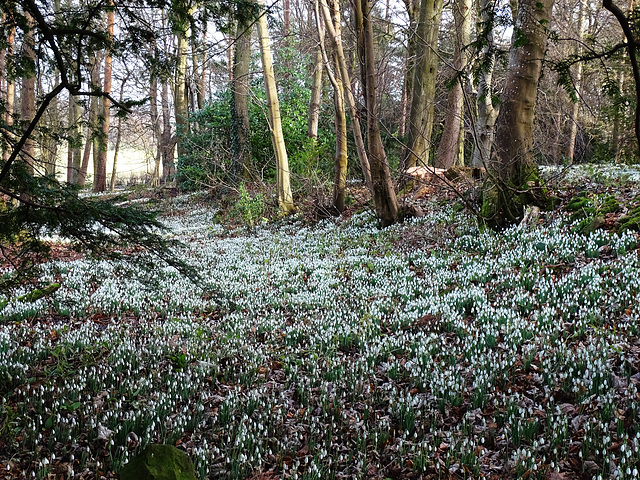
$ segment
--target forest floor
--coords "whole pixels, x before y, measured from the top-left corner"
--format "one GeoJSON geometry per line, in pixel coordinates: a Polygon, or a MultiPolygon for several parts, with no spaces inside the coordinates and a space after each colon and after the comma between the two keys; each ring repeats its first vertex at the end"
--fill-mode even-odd
{"type": "Polygon", "coordinates": [[[146,195],[147,201],[161,207],[170,235],[184,244],[178,253],[201,272],[201,282],[194,284],[170,267],[159,266],[152,279],[127,264],[70,256],[60,243],[57,258],[43,266],[42,284],[61,283],[60,289],[32,303],[17,300],[28,288],[16,292],[0,312],[0,478],[116,478],[120,467],[150,443],[171,443],[191,455],[200,479],[527,479],[640,478],[640,239],[631,220],[640,209],[640,169],[585,166],[563,171],[547,170],[552,190],[563,199],[563,208],[542,213],[538,223],[495,233],[481,230],[450,192],[438,185],[410,191],[424,215],[380,231],[370,210],[353,205],[344,217],[311,222],[312,213],[248,227],[230,221],[202,195],[146,195]]]}

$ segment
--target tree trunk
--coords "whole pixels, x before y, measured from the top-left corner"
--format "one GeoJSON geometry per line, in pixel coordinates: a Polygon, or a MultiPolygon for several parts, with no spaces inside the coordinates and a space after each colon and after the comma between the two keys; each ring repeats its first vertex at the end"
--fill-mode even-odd
{"type": "MultiPolygon", "coordinates": [[[[97,157],[96,174],[94,181],[93,188],[93,192],[102,192],[106,190],[107,162],[107,156],[109,139],[110,117],[110,113],[111,101],[109,97],[111,93],[112,79],[112,54],[108,45],[105,57],[103,93],[106,95],[102,98],[101,125],[101,133],[98,144],[99,148],[97,157]]],[[[114,27],[114,11],[111,7],[107,14],[107,34],[108,42],[111,43],[113,39],[114,27]]],[[[113,0],[109,0],[109,5],[113,7],[113,0]]]]}
{"type": "MultiPolygon", "coordinates": [[[[621,27],[627,41],[627,52],[631,64],[634,82],[636,102],[634,120],[634,130],[638,151],[640,154],[640,67],[637,56],[637,47],[636,32],[630,22],[629,16],[622,11],[618,6],[613,3],[613,0],[603,0],[603,7],[613,14],[621,27]]],[[[632,12],[634,12],[633,7],[633,2],[631,2],[632,12]]]]}
{"type": "Polygon", "coordinates": [[[251,33],[252,23],[247,19],[239,19],[236,29],[236,37],[232,79],[233,102],[232,117],[232,130],[231,128],[233,163],[232,172],[234,177],[249,177],[249,168],[251,161],[250,128],[249,109],[250,81],[251,43],[251,33]]]}
{"type": "Polygon", "coordinates": [[[378,112],[379,104],[377,106],[376,87],[375,48],[373,32],[373,22],[371,8],[369,0],[357,0],[353,3],[355,7],[356,31],[363,33],[359,40],[363,43],[359,47],[361,54],[363,77],[364,82],[363,87],[366,94],[365,99],[367,111],[367,124],[369,155],[371,166],[371,172],[373,187],[373,195],[377,215],[383,228],[398,221],[398,205],[379,129],[378,112]]]}
{"type": "MultiPolygon", "coordinates": [[[[316,51],[313,74],[309,108],[308,127],[308,137],[312,139],[316,140],[318,136],[318,130],[320,109],[322,94],[322,83],[323,61],[322,53],[319,45],[316,51]]],[[[321,34],[324,35],[324,30],[321,34]]]]}
{"type": "MultiPolygon", "coordinates": [[[[347,149],[347,130],[344,99],[344,85],[340,76],[337,76],[337,86],[334,90],[335,125],[336,149],[334,160],[335,175],[334,177],[333,206],[338,212],[342,213],[345,209],[346,191],[346,179],[348,162],[347,149]]],[[[338,64],[334,54],[334,64],[338,64]]]]}
{"type": "MultiPolygon", "coordinates": [[[[113,165],[110,182],[110,191],[115,191],[115,185],[117,173],[117,163],[121,144],[122,136],[122,116],[118,116],[116,141],[114,149],[114,154],[113,165]]],[[[126,81],[130,78],[131,72],[127,72],[127,75],[122,79],[120,87],[119,98],[119,103],[122,104],[124,97],[124,93],[126,81]]],[[[156,131],[155,140],[159,145],[159,136],[156,131]]]]}
{"type": "Polygon", "coordinates": [[[154,72],[151,77],[149,92],[149,101],[152,133],[157,145],[153,171],[151,181],[151,186],[158,186],[160,183],[160,168],[162,156],[161,126],[158,108],[158,77],[154,72]]]}
{"type": "MultiPolygon", "coordinates": [[[[324,44],[324,36],[325,32],[321,21],[316,2],[315,9],[319,43],[319,51],[321,55],[320,64],[323,64],[334,91],[336,153],[334,159],[335,170],[333,200],[333,206],[336,211],[342,213],[345,207],[346,193],[346,178],[348,161],[347,146],[346,119],[344,101],[344,82],[340,73],[338,53],[335,48],[333,54],[333,67],[336,73],[334,74],[324,44]]],[[[341,31],[340,13],[337,0],[333,0],[331,6],[332,10],[331,15],[333,27],[338,35],[341,31]]]]}
{"type": "MultiPolygon", "coordinates": [[[[5,75],[12,67],[15,37],[15,27],[11,27],[7,34],[6,45],[2,51],[5,53],[4,65],[4,69],[0,74],[5,80],[5,94],[4,98],[5,104],[3,119],[7,127],[7,139],[13,138],[11,131],[14,121],[13,117],[15,108],[15,83],[9,75],[5,75]]],[[[10,157],[12,148],[4,139],[3,141],[2,159],[6,162],[10,157]]]]}
{"type": "Polygon", "coordinates": [[[174,158],[176,142],[176,138],[172,135],[171,118],[169,104],[169,87],[168,82],[163,80],[162,82],[161,95],[161,99],[163,118],[163,129],[161,138],[162,152],[162,180],[165,182],[172,178],[175,174],[175,163],[174,158]]]}
{"type": "MultiPolygon", "coordinates": [[[[99,98],[93,95],[90,100],[89,113],[89,118],[85,145],[83,153],[81,166],[78,176],[78,186],[85,186],[92,146],[96,137],[97,123],[99,112],[99,98]]],[[[92,88],[100,88],[100,82],[99,67],[101,60],[97,52],[89,63],[89,67],[91,74],[91,80],[92,88]]],[[[95,150],[94,155],[95,158],[95,150]]]]}
{"type": "Polygon", "coordinates": [[[547,44],[547,28],[554,0],[519,0],[518,12],[503,93],[500,114],[497,121],[495,150],[490,165],[490,171],[483,195],[482,215],[491,225],[501,228],[517,221],[523,214],[523,205],[540,202],[538,167],[532,152],[533,140],[533,126],[538,86],[547,44]]]}
{"type": "Polygon", "coordinates": [[[276,160],[278,205],[282,213],[289,214],[295,212],[290,184],[290,174],[287,153],[282,131],[279,103],[273,65],[269,35],[267,27],[267,20],[263,0],[256,0],[261,10],[258,22],[258,32],[264,76],[267,104],[269,115],[269,126],[276,160]]]}
{"type": "MultiPolygon", "coordinates": [[[[338,34],[333,26],[332,16],[328,6],[325,0],[317,0],[321,8],[326,27],[335,49],[339,66],[339,70],[345,89],[347,103],[348,103],[356,149],[366,185],[373,196],[373,184],[371,174],[371,169],[362,134],[358,115],[358,111],[352,86],[348,68],[343,49],[341,35],[338,34]]],[[[321,21],[318,16],[317,22],[321,21]]],[[[339,3],[337,9],[339,12],[339,3]]],[[[337,2],[340,0],[333,0],[337,2]]]]}
{"type": "Polygon", "coordinates": [[[186,154],[186,147],[184,141],[184,136],[188,131],[188,101],[186,84],[187,78],[187,63],[189,30],[187,21],[183,19],[178,27],[177,40],[178,44],[176,53],[177,61],[175,72],[174,99],[175,122],[178,135],[177,144],[178,158],[186,154]]]}
{"type": "MultiPolygon", "coordinates": [[[[29,14],[26,14],[28,26],[23,41],[22,49],[24,57],[27,61],[33,67],[33,71],[27,71],[26,75],[22,77],[22,87],[20,91],[20,96],[21,108],[20,119],[24,131],[33,120],[35,113],[35,76],[36,72],[35,65],[35,39],[33,29],[33,20],[29,14]]],[[[25,143],[21,153],[23,161],[26,164],[28,172],[33,175],[35,171],[35,148],[33,139],[30,136],[25,143]]]]}
{"type": "Polygon", "coordinates": [[[450,80],[453,84],[448,94],[446,115],[444,129],[435,164],[439,168],[447,169],[456,164],[461,166],[464,162],[464,158],[458,155],[462,153],[460,146],[464,144],[464,124],[463,120],[464,106],[464,99],[463,82],[466,77],[464,73],[468,62],[467,56],[464,49],[470,41],[470,22],[471,0],[457,0],[452,4],[455,28],[455,42],[453,64],[450,80]]]}
{"type": "MultiPolygon", "coordinates": [[[[617,162],[619,158],[621,153],[622,141],[622,131],[623,108],[625,107],[620,104],[615,112],[613,123],[612,140],[615,161],[617,162]]],[[[624,72],[620,70],[617,75],[618,90],[622,93],[624,86],[624,72]]]]}
{"type": "MultiPolygon", "coordinates": [[[[409,22],[407,37],[407,49],[404,70],[403,87],[401,97],[401,114],[398,134],[399,138],[404,139],[406,132],[406,126],[409,120],[410,108],[410,102],[413,92],[413,82],[415,71],[415,66],[417,46],[417,14],[419,17],[419,0],[404,0],[409,22]]],[[[401,166],[402,170],[405,167],[401,166]]]]}
{"type": "Polygon", "coordinates": [[[442,0],[421,0],[420,11],[420,17],[417,29],[417,56],[414,77],[407,146],[404,158],[404,168],[416,166],[428,166],[429,160],[429,151],[433,124],[434,104],[438,57],[437,55],[438,32],[443,3],[442,0]]]}
{"type": "Polygon", "coordinates": [[[69,138],[67,146],[68,150],[67,177],[67,182],[73,184],[77,184],[82,160],[81,150],[82,142],[82,110],[80,104],[75,96],[69,95],[68,117],[69,119],[69,138]]]}
{"type": "MultiPolygon", "coordinates": [[[[569,120],[569,131],[567,137],[567,149],[565,155],[569,163],[572,164],[574,160],[575,148],[575,144],[578,128],[578,117],[580,108],[579,99],[580,93],[582,86],[583,66],[582,62],[578,62],[574,76],[574,83],[578,98],[573,99],[571,111],[571,116],[569,120]]],[[[579,41],[576,46],[575,56],[579,56],[582,52],[581,43],[584,35],[585,11],[586,9],[583,0],[578,0],[578,20],[577,31],[579,41]]]]}
{"type": "Polygon", "coordinates": [[[488,168],[495,132],[495,126],[499,111],[499,107],[493,105],[493,74],[495,62],[494,44],[493,13],[489,10],[494,8],[491,0],[481,0],[480,4],[482,24],[486,29],[486,43],[482,51],[482,60],[484,64],[478,76],[477,101],[477,118],[474,130],[474,141],[475,145],[472,163],[472,167],[483,168],[488,168]]]}

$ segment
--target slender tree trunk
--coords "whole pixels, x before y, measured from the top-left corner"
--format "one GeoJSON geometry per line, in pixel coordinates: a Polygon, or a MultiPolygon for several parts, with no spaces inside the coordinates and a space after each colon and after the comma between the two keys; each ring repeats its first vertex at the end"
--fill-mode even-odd
{"type": "Polygon", "coordinates": [[[184,20],[183,25],[177,35],[177,61],[175,73],[174,98],[175,122],[177,131],[181,134],[178,138],[177,148],[178,152],[178,158],[186,154],[186,147],[184,143],[184,136],[188,130],[188,101],[186,85],[187,75],[187,65],[188,43],[189,31],[184,20]]]}
{"type": "MultiPolygon", "coordinates": [[[[621,27],[627,41],[627,52],[631,64],[634,82],[636,102],[634,120],[634,131],[637,144],[638,152],[640,152],[640,66],[638,62],[636,32],[630,23],[629,16],[610,0],[603,0],[603,7],[613,14],[621,27]]],[[[633,0],[630,5],[633,9],[633,0]]]]}
{"type": "Polygon", "coordinates": [[[200,74],[198,78],[197,96],[198,102],[198,109],[203,109],[205,102],[207,89],[206,91],[208,72],[208,57],[207,55],[208,51],[207,38],[208,32],[206,19],[203,23],[202,55],[200,60],[202,64],[200,74]]]}
{"type": "Polygon", "coordinates": [[[9,142],[13,137],[11,130],[14,123],[15,95],[15,83],[8,74],[13,67],[12,63],[13,59],[15,36],[15,27],[11,26],[7,34],[6,45],[2,50],[4,54],[4,68],[0,73],[5,82],[3,91],[5,104],[3,119],[6,125],[6,138],[2,138],[2,157],[5,162],[9,159],[12,149],[9,142]]]}
{"type": "MultiPolygon", "coordinates": [[[[373,186],[370,165],[368,155],[366,151],[359,120],[358,111],[348,68],[343,49],[341,36],[336,31],[333,25],[331,13],[327,4],[326,0],[317,0],[322,11],[322,15],[324,19],[326,27],[335,49],[339,66],[339,71],[345,88],[346,98],[350,113],[353,133],[357,152],[360,164],[366,184],[372,195],[373,193],[373,186]]],[[[316,21],[320,22],[319,15],[316,21]]],[[[340,0],[334,0],[336,3],[340,0]]],[[[337,9],[339,10],[339,3],[337,9]]]]}
{"type": "MultiPolygon", "coordinates": [[[[116,141],[114,149],[114,154],[113,165],[110,182],[110,191],[115,191],[115,185],[117,174],[117,164],[121,145],[122,135],[122,116],[118,116],[116,141]]],[[[120,87],[119,98],[119,103],[122,104],[124,96],[125,85],[131,74],[131,72],[127,72],[127,75],[122,79],[120,87]]],[[[159,136],[156,131],[155,140],[159,145],[159,136]]]]}
{"type": "Polygon", "coordinates": [[[151,123],[152,132],[157,145],[156,154],[153,173],[152,172],[151,186],[158,186],[160,182],[160,168],[162,156],[161,126],[158,108],[158,77],[154,73],[151,78],[149,93],[149,99],[151,123]]]}
{"type": "MultiPolygon", "coordinates": [[[[308,137],[315,140],[318,136],[318,129],[320,110],[322,95],[322,83],[323,61],[322,53],[320,47],[320,46],[317,47],[315,58],[309,108],[308,127],[308,137]]],[[[324,36],[324,29],[322,33],[324,36]]]]}
{"type": "MultiPolygon", "coordinates": [[[[85,186],[92,147],[94,148],[94,159],[96,155],[95,148],[95,143],[97,135],[97,126],[100,106],[98,97],[92,96],[90,101],[89,112],[89,118],[85,145],[82,158],[82,161],[78,177],[78,186],[85,186]]],[[[90,62],[89,67],[91,74],[91,78],[92,88],[100,88],[100,76],[99,72],[101,61],[99,53],[96,53],[90,62]]]]}
{"type": "MultiPolygon", "coordinates": [[[[615,161],[617,162],[620,156],[621,152],[622,142],[621,143],[622,135],[622,124],[623,112],[624,106],[619,104],[617,112],[615,112],[613,124],[612,141],[614,153],[615,161]]],[[[624,86],[624,73],[621,69],[617,75],[618,90],[622,93],[624,86]]]]}
{"type": "Polygon", "coordinates": [[[467,77],[463,74],[468,62],[464,48],[470,43],[470,22],[471,0],[456,0],[452,5],[454,17],[455,31],[455,45],[451,80],[453,84],[448,94],[446,115],[444,129],[435,164],[439,168],[448,169],[455,164],[462,165],[465,159],[458,155],[462,153],[460,148],[464,143],[464,130],[463,125],[464,102],[463,79],[467,77]]]}
{"type": "Polygon", "coordinates": [[[439,24],[443,5],[442,0],[421,0],[420,11],[420,18],[417,29],[417,55],[414,78],[407,147],[404,157],[404,168],[416,166],[429,166],[429,153],[433,124],[434,104],[437,69],[437,45],[439,24]]]}
{"type": "MultiPolygon", "coordinates": [[[[94,192],[102,192],[106,190],[107,162],[107,157],[109,138],[111,99],[107,96],[111,94],[112,80],[112,56],[109,45],[105,56],[104,77],[103,91],[106,95],[102,99],[101,125],[102,129],[98,144],[99,148],[97,157],[96,176],[94,180],[93,189],[94,192]]],[[[107,16],[107,36],[109,44],[113,40],[114,28],[114,9],[109,9],[107,16]]],[[[113,8],[113,0],[109,0],[109,5],[113,8]]]]}
{"type": "MultiPolygon", "coordinates": [[[[578,128],[578,119],[580,107],[579,98],[582,86],[583,66],[582,62],[577,63],[574,78],[574,83],[578,97],[572,103],[571,114],[569,122],[569,131],[567,137],[567,149],[565,155],[571,165],[574,160],[575,148],[575,144],[578,128]]],[[[578,0],[578,20],[577,31],[579,41],[574,52],[578,57],[582,52],[581,43],[584,35],[585,11],[586,9],[583,0],[578,0]]]]}
{"type": "Polygon", "coordinates": [[[285,37],[289,35],[290,31],[290,0],[283,0],[283,21],[284,33],[285,37]]]}
{"type": "Polygon", "coordinates": [[[264,73],[264,79],[269,117],[269,126],[276,159],[278,204],[280,209],[285,215],[295,211],[290,184],[290,175],[287,152],[283,137],[278,96],[274,73],[270,42],[263,0],[257,0],[261,13],[258,22],[258,31],[262,62],[264,73]]]}
{"type": "Polygon", "coordinates": [[[367,124],[369,155],[371,166],[371,173],[373,185],[374,201],[377,215],[383,228],[398,221],[398,205],[392,180],[390,174],[389,168],[379,130],[378,109],[376,91],[375,46],[373,34],[373,23],[370,0],[356,0],[354,3],[355,7],[356,31],[362,33],[361,39],[362,43],[359,50],[362,54],[361,70],[363,71],[363,88],[366,94],[365,99],[367,111],[367,124]]]}
{"type": "Polygon", "coordinates": [[[407,38],[407,50],[404,68],[404,73],[403,86],[401,100],[401,115],[398,136],[404,139],[406,132],[406,125],[409,121],[410,107],[410,100],[413,94],[413,82],[415,73],[415,69],[417,46],[417,27],[418,23],[416,17],[419,16],[419,0],[404,0],[409,22],[407,38]]]}
{"type": "Polygon", "coordinates": [[[502,98],[501,110],[497,123],[495,149],[490,166],[491,170],[483,196],[482,214],[491,224],[500,227],[513,223],[523,216],[522,206],[539,200],[539,194],[536,190],[539,185],[538,169],[532,152],[533,140],[533,126],[538,86],[547,44],[547,28],[554,0],[519,0],[517,20],[514,29],[515,33],[512,45],[502,98]],[[525,42],[516,42],[522,36],[528,40],[525,42]]]}
{"type": "Polygon", "coordinates": [[[176,142],[176,138],[172,133],[171,118],[169,104],[169,87],[168,82],[162,80],[161,99],[163,118],[163,130],[161,138],[162,152],[162,178],[165,183],[168,179],[172,179],[175,174],[175,165],[174,158],[176,142]]]}
{"type": "Polygon", "coordinates": [[[493,104],[493,75],[495,60],[493,36],[494,36],[493,23],[493,3],[488,0],[481,0],[480,4],[482,24],[486,30],[487,44],[483,47],[482,54],[484,65],[478,77],[477,97],[477,118],[474,130],[474,141],[475,145],[472,163],[472,167],[487,168],[489,163],[495,134],[495,126],[499,111],[499,107],[493,104]]]}
{"type": "MultiPolygon", "coordinates": [[[[347,129],[344,100],[344,85],[339,74],[336,79],[337,81],[337,86],[334,90],[335,127],[336,145],[336,151],[334,161],[335,169],[333,199],[333,206],[337,211],[342,213],[345,209],[346,191],[346,179],[348,162],[347,149],[347,129]]],[[[334,54],[334,64],[337,65],[337,60],[334,54]]]]}
{"type": "MultiPolygon", "coordinates": [[[[20,93],[21,109],[20,118],[24,131],[33,120],[35,113],[35,54],[34,50],[35,46],[35,40],[34,33],[32,28],[33,20],[29,14],[26,14],[28,27],[24,37],[22,49],[24,57],[33,67],[33,71],[28,71],[22,80],[22,87],[20,93]]],[[[30,136],[26,141],[22,150],[22,158],[25,163],[30,174],[33,175],[35,171],[35,148],[33,139],[30,136]]]]}
{"type": "Polygon", "coordinates": [[[249,178],[249,166],[251,162],[250,128],[249,109],[250,81],[251,45],[251,21],[242,19],[237,22],[236,33],[235,51],[233,64],[232,85],[233,94],[232,99],[233,104],[232,117],[232,145],[233,163],[232,172],[234,177],[240,176],[249,178]]]}
{"type": "Polygon", "coordinates": [[[82,160],[81,150],[82,142],[82,109],[76,97],[72,95],[69,95],[68,115],[69,121],[68,159],[67,168],[67,182],[73,184],[77,183],[82,160]]]}
{"type": "MultiPolygon", "coordinates": [[[[335,168],[333,202],[334,209],[340,213],[344,211],[346,195],[346,178],[348,161],[347,148],[346,119],[344,101],[344,82],[341,76],[337,51],[334,48],[333,57],[333,62],[330,62],[325,48],[324,41],[325,31],[315,2],[319,44],[318,45],[321,56],[321,64],[323,64],[334,91],[336,153],[334,159],[335,168]],[[336,74],[332,72],[332,63],[336,74]]],[[[340,14],[337,0],[333,0],[331,4],[332,11],[331,15],[334,29],[338,34],[341,30],[340,14]]]]}

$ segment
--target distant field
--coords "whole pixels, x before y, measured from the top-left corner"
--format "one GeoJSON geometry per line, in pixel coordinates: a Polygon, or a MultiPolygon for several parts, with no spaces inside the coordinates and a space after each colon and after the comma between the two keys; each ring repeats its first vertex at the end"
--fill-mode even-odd
{"type": "MultiPolygon", "coordinates": [[[[140,149],[126,148],[128,149],[121,149],[118,156],[117,174],[117,183],[129,183],[134,179],[140,180],[153,173],[153,162],[144,150],[140,149]]],[[[57,166],[57,174],[60,179],[66,179],[67,159],[67,147],[61,149],[58,155],[57,166]]],[[[110,180],[113,167],[114,150],[108,151],[107,176],[108,181],[110,180]]],[[[92,181],[93,173],[93,160],[91,159],[87,170],[88,174],[88,181],[92,181]]]]}

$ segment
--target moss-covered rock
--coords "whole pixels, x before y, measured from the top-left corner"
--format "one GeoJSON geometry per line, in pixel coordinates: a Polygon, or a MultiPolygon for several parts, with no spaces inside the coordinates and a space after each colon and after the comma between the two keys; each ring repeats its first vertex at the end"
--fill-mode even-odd
{"type": "Polygon", "coordinates": [[[153,444],[148,447],[140,454],[132,459],[120,470],[119,474],[120,480],[196,480],[195,469],[193,463],[186,453],[170,445],[153,444]]]}

